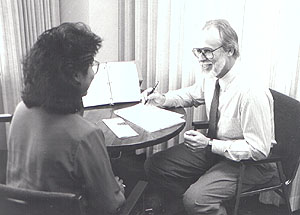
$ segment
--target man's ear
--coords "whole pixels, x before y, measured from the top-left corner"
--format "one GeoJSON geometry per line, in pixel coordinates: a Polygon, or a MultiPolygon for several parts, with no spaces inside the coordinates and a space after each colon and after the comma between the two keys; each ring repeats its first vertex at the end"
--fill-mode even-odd
{"type": "Polygon", "coordinates": [[[233,55],[235,51],[233,48],[230,48],[228,51],[228,56],[233,56],[233,55]]]}

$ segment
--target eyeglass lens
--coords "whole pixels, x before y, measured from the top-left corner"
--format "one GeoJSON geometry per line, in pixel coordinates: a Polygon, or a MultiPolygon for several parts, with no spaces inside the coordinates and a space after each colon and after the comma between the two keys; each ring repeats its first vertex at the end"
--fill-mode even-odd
{"type": "Polygon", "coordinates": [[[213,52],[210,50],[205,49],[203,50],[199,49],[195,49],[194,53],[197,53],[195,54],[196,56],[196,57],[200,58],[200,57],[204,58],[202,57],[209,59],[213,59],[214,57],[213,52]]]}
{"type": "Polygon", "coordinates": [[[203,57],[206,59],[210,60],[214,58],[214,56],[213,52],[221,48],[222,47],[223,47],[222,45],[217,48],[212,50],[208,49],[194,48],[193,51],[194,55],[198,58],[203,57]]]}
{"type": "Polygon", "coordinates": [[[94,61],[92,65],[92,69],[93,69],[95,75],[98,71],[99,67],[99,62],[95,61],[94,61]]]}

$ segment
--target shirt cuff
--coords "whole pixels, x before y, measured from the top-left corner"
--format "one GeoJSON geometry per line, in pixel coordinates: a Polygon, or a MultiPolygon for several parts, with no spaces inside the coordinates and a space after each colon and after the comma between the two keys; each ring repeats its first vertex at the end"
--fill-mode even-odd
{"type": "Polygon", "coordinates": [[[173,105],[172,99],[167,95],[169,94],[165,94],[163,95],[165,98],[165,102],[161,105],[164,107],[169,107],[173,105]]]}
{"type": "Polygon", "coordinates": [[[228,149],[230,146],[230,142],[214,139],[212,141],[211,139],[212,151],[212,152],[220,155],[224,155],[224,154],[228,149]]]}

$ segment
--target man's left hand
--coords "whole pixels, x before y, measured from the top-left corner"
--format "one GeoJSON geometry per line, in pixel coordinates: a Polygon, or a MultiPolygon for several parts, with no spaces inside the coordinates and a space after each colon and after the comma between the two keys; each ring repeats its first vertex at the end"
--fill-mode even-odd
{"type": "Polygon", "coordinates": [[[210,139],[205,136],[201,133],[197,131],[193,130],[189,130],[184,133],[184,136],[185,142],[184,142],[187,147],[193,151],[196,151],[204,148],[207,147],[208,144],[210,139]]]}

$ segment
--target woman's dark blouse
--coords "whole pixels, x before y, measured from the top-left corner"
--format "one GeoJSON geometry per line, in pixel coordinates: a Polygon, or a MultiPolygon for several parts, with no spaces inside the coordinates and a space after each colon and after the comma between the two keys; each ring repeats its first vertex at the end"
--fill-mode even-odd
{"type": "Polygon", "coordinates": [[[84,196],[87,203],[88,214],[105,214],[104,211],[115,213],[124,201],[124,196],[120,193],[120,188],[115,179],[112,171],[108,154],[106,149],[104,136],[101,130],[78,114],[69,114],[65,115],[57,114],[51,114],[40,108],[27,108],[22,101],[17,107],[11,124],[8,145],[8,159],[7,182],[9,186],[45,191],[70,192],[84,196]]]}

